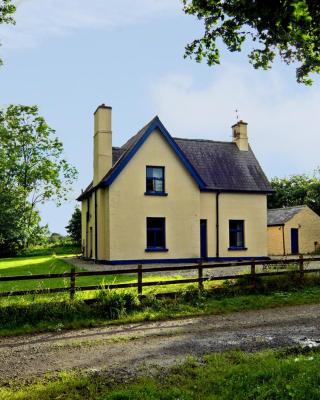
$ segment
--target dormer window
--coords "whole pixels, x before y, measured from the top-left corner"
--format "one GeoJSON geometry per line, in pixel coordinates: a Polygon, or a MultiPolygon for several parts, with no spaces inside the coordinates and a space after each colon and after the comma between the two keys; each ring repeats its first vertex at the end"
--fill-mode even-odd
{"type": "Polygon", "coordinates": [[[145,194],[148,195],[166,195],[165,190],[165,169],[164,167],[156,166],[147,166],[146,169],[146,190],[145,194]]]}

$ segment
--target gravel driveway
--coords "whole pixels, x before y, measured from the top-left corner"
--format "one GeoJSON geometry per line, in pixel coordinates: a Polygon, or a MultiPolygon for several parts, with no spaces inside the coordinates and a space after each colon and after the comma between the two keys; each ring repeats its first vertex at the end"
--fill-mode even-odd
{"type": "Polygon", "coordinates": [[[102,371],[106,370],[108,374],[125,374],[132,375],[143,366],[150,371],[154,367],[166,367],[184,360],[190,355],[200,357],[209,352],[222,351],[229,348],[239,348],[249,351],[298,344],[316,346],[320,344],[320,305],[310,305],[234,313],[225,315],[210,316],[149,323],[131,324],[108,327],[13,337],[0,339],[0,384],[13,379],[28,381],[47,372],[54,372],[76,368],[87,370],[102,371]]]}
{"type": "MultiPolygon", "coordinates": [[[[64,261],[70,264],[84,269],[90,271],[109,271],[123,269],[131,269],[137,268],[137,265],[114,265],[96,264],[90,261],[86,261],[80,258],[65,258],[64,261]]],[[[195,277],[197,276],[197,271],[191,268],[196,264],[192,263],[185,263],[181,264],[177,263],[178,264],[148,264],[142,265],[142,269],[145,268],[156,268],[170,266],[190,266],[190,271],[186,270],[182,271],[175,271],[171,272],[167,271],[160,272],[158,271],[154,273],[154,275],[161,276],[170,276],[195,277]]],[[[213,268],[207,269],[205,268],[206,262],[203,265],[204,269],[203,272],[204,276],[208,275],[212,276],[235,275],[242,273],[250,273],[250,266],[222,267],[213,268]]],[[[311,269],[320,268],[320,260],[310,262],[305,264],[305,269],[311,269]]],[[[256,271],[258,272],[263,270],[263,266],[257,266],[256,271]]],[[[146,273],[143,275],[153,275],[153,273],[146,273]]],[[[280,258],[274,258],[278,260],[280,258]]]]}

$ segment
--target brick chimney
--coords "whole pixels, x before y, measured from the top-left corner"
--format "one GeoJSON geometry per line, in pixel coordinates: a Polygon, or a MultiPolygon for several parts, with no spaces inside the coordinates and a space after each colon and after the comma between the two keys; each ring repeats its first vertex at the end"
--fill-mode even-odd
{"type": "Polygon", "coordinates": [[[233,139],[232,141],[238,145],[239,150],[244,151],[248,151],[249,149],[247,131],[247,123],[241,120],[232,126],[232,135],[233,139]]]}
{"type": "Polygon", "coordinates": [[[111,126],[112,108],[103,104],[96,109],[94,116],[94,144],[93,167],[94,170],[93,175],[93,186],[97,185],[106,174],[110,170],[112,166],[112,133],[111,126]]]}

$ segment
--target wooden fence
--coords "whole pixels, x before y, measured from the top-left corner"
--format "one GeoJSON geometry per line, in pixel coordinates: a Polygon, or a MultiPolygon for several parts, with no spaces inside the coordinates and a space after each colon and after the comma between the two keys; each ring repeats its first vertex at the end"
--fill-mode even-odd
{"type": "Polygon", "coordinates": [[[292,274],[299,274],[301,279],[308,273],[320,272],[320,268],[306,269],[304,264],[317,261],[320,263],[320,257],[314,257],[304,258],[301,256],[297,258],[274,260],[257,260],[233,262],[213,263],[205,263],[199,262],[198,264],[173,266],[145,267],[139,265],[135,268],[122,269],[105,271],[78,271],[72,266],[70,272],[46,274],[25,275],[11,276],[0,276],[0,282],[12,282],[34,280],[43,280],[61,278],[70,278],[70,283],[69,287],[47,288],[41,289],[0,292],[0,297],[42,294],[69,292],[71,300],[74,298],[76,291],[89,291],[101,289],[101,285],[79,286],[76,285],[76,278],[92,276],[101,276],[106,277],[112,275],[137,275],[137,282],[133,283],[118,283],[106,285],[107,289],[119,289],[136,288],[140,297],[143,292],[143,287],[197,283],[200,289],[203,289],[203,283],[207,281],[232,280],[241,277],[249,277],[254,285],[258,277],[287,275],[292,274]],[[191,278],[143,282],[143,274],[161,272],[177,272],[179,271],[195,271],[195,277],[191,278]],[[243,273],[220,275],[217,276],[211,275],[204,276],[203,270],[211,270],[214,274],[214,270],[218,268],[243,267],[250,266],[250,273],[243,273]],[[266,271],[268,266],[280,266],[285,267],[293,264],[298,265],[299,269],[290,269],[270,271],[266,271]],[[256,272],[256,266],[264,266],[262,272],[256,272]]]}

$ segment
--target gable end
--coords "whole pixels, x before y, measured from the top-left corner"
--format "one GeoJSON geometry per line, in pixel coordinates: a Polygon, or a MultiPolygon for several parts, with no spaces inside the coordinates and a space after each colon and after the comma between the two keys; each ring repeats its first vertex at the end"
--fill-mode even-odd
{"type": "Polygon", "coordinates": [[[101,186],[110,186],[137,152],[153,131],[158,130],[166,140],[182,163],[193,178],[201,190],[205,189],[205,184],[190,162],[176,143],[157,116],[151,123],[148,127],[144,133],[126,154],[120,159],[115,167],[105,178],[101,184],[101,186]]]}

